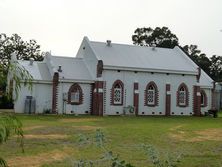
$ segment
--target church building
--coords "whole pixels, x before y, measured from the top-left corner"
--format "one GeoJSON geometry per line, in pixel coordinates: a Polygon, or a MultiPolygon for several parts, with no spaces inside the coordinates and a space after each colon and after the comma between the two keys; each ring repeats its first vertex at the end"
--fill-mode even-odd
{"type": "Polygon", "coordinates": [[[111,41],[103,42],[91,41],[85,36],[75,57],[71,57],[55,56],[48,52],[42,62],[17,60],[19,64],[25,68],[33,77],[33,90],[29,91],[26,87],[22,87],[18,98],[14,103],[14,109],[16,113],[44,113],[48,112],[62,114],[87,114],[104,116],[105,115],[121,115],[125,114],[146,115],[163,115],[167,116],[174,115],[194,115],[199,116],[203,114],[214,107],[215,103],[214,92],[215,87],[212,79],[202,70],[178,47],[171,49],[152,47],[147,47],[112,43],[111,41]]]}

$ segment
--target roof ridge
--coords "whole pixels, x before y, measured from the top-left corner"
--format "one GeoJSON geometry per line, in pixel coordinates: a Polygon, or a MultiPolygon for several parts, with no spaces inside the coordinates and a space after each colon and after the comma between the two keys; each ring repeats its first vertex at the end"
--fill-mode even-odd
{"type": "MultiPolygon", "coordinates": [[[[145,46],[136,45],[130,44],[115,43],[112,43],[110,44],[119,45],[131,47],[146,48],[153,49],[151,48],[161,49],[166,50],[164,49],[169,50],[174,50],[174,48],[167,48],[159,47],[145,46]]],[[[105,44],[106,46],[106,42],[96,41],[91,41],[89,42],[96,43],[105,44]]]]}
{"type": "Polygon", "coordinates": [[[70,59],[82,59],[84,58],[77,57],[73,57],[63,56],[59,56],[53,55],[52,58],[57,58],[70,59]]]}

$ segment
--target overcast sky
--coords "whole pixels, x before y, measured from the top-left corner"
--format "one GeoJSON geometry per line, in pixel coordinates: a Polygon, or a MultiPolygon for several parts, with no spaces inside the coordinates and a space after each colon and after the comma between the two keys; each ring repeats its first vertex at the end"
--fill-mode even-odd
{"type": "Polygon", "coordinates": [[[200,50],[210,56],[214,54],[222,55],[222,0],[0,0],[0,33],[5,33],[8,35],[15,33],[19,34],[24,40],[35,39],[40,44],[43,51],[52,51],[52,54],[63,56],[75,56],[82,40],[84,36],[88,36],[90,40],[99,41],[105,41],[109,39],[116,43],[121,43],[132,44],[131,36],[137,27],[146,27],[167,26],[179,39],[180,45],[191,44],[197,44],[200,50]]]}

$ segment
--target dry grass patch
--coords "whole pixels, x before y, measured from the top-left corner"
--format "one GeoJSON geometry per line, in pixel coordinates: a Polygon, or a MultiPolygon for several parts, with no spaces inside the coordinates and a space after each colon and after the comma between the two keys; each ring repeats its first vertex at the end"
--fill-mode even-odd
{"type": "Polygon", "coordinates": [[[20,156],[14,157],[10,159],[7,160],[8,165],[11,167],[40,167],[41,165],[55,161],[60,161],[64,159],[69,156],[70,150],[66,150],[68,149],[62,151],[58,150],[54,150],[50,152],[44,153],[39,154],[34,156],[20,156]]]}
{"type": "Polygon", "coordinates": [[[73,123],[86,122],[95,121],[99,121],[95,118],[76,118],[70,119],[72,118],[69,118],[65,119],[61,119],[58,121],[65,123],[73,123]]]}
{"type": "Polygon", "coordinates": [[[101,127],[93,126],[71,126],[79,130],[92,130],[101,129],[101,127]]]}
{"type": "Polygon", "coordinates": [[[26,131],[38,129],[45,128],[45,126],[39,125],[36,126],[24,127],[23,130],[26,131]]]}
{"type": "Polygon", "coordinates": [[[222,129],[210,129],[195,131],[190,132],[190,134],[186,131],[178,130],[183,126],[178,126],[177,128],[171,129],[169,130],[173,131],[169,133],[169,136],[177,140],[191,142],[196,142],[209,140],[216,141],[222,141],[222,129]],[[189,136],[191,133],[192,137],[189,136]]]}
{"type": "Polygon", "coordinates": [[[64,139],[68,138],[68,135],[60,134],[44,134],[46,135],[38,134],[26,134],[28,135],[24,135],[25,139],[64,139]]]}

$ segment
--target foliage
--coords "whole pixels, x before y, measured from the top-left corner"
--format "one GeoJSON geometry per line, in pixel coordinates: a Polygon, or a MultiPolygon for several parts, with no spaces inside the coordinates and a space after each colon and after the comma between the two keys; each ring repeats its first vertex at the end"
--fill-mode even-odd
{"type": "Polygon", "coordinates": [[[145,153],[148,157],[148,159],[150,159],[154,166],[159,167],[176,167],[177,165],[180,161],[179,160],[181,159],[181,155],[180,153],[177,157],[176,155],[176,159],[171,156],[171,154],[167,154],[167,158],[165,159],[160,159],[160,156],[157,150],[151,145],[142,144],[142,147],[145,153]]]}
{"type": "Polygon", "coordinates": [[[216,81],[222,81],[222,56],[213,55],[210,59],[212,63],[210,67],[211,71],[210,72],[212,78],[216,81]]]}
{"type": "Polygon", "coordinates": [[[3,95],[0,99],[0,109],[12,109],[13,107],[13,103],[11,98],[5,95],[3,95]]]}
{"type": "Polygon", "coordinates": [[[37,61],[42,61],[43,59],[43,53],[41,53],[40,49],[40,45],[38,45],[36,41],[32,39],[28,41],[24,41],[18,34],[13,34],[13,35],[9,37],[5,34],[1,33],[3,34],[0,34],[0,53],[1,65],[3,65],[3,68],[7,70],[8,65],[10,60],[11,60],[11,55],[12,53],[16,53],[17,59],[20,60],[28,60],[31,58],[32,58],[37,61]]]}
{"type": "MultiPolygon", "coordinates": [[[[18,62],[13,62],[9,64],[10,77],[13,82],[14,82],[13,85],[15,93],[15,101],[18,97],[18,94],[22,86],[22,85],[27,86],[28,89],[32,91],[32,81],[33,77],[32,76],[24,67],[19,65],[18,62]]],[[[9,85],[8,90],[8,91],[7,91],[10,98],[12,98],[12,90],[9,89],[11,89],[9,85]]]]}
{"type": "Polygon", "coordinates": [[[32,39],[28,41],[24,41],[18,34],[14,34],[11,36],[6,36],[8,35],[2,33],[1,35],[0,33],[0,86],[1,88],[5,88],[7,83],[7,76],[9,71],[12,70],[14,71],[18,70],[18,72],[13,74],[14,79],[18,79],[14,82],[16,82],[18,87],[16,88],[20,87],[18,80],[19,78],[14,76],[18,75],[16,74],[20,75],[21,79],[23,79],[23,73],[25,77],[27,73],[27,72],[24,68],[20,67],[15,63],[14,65],[11,65],[11,56],[13,52],[16,56],[18,60],[28,60],[32,58],[37,61],[42,61],[44,53],[41,53],[40,49],[40,45],[38,45],[36,41],[32,39]]]}
{"type": "Polygon", "coordinates": [[[182,48],[185,53],[187,53],[188,56],[203,70],[209,75],[211,74],[211,70],[210,67],[212,63],[208,57],[207,58],[206,54],[202,53],[201,52],[198,48],[198,46],[196,45],[186,45],[182,48]]]}
{"type": "Polygon", "coordinates": [[[135,167],[129,163],[128,163],[124,160],[122,160],[120,159],[118,154],[116,155],[110,150],[107,149],[105,145],[105,136],[103,132],[99,129],[97,129],[96,132],[94,139],[95,140],[90,140],[90,138],[84,135],[80,134],[79,137],[79,144],[81,145],[89,143],[94,144],[98,147],[102,149],[104,153],[101,159],[97,160],[82,160],[82,159],[76,162],[77,166],[80,167],[90,167],[94,166],[95,163],[102,163],[106,161],[110,161],[111,163],[111,167],[135,167]]]}
{"type": "Polygon", "coordinates": [[[168,28],[169,27],[165,27],[159,28],[161,27],[157,27],[154,29],[150,28],[152,27],[145,28],[145,27],[143,28],[137,28],[132,36],[133,43],[136,45],[145,46],[155,47],[172,48],[179,44],[177,36],[171,32],[168,28]]]}
{"type": "MultiPolygon", "coordinates": [[[[24,152],[23,145],[23,141],[24,135],[23,137],[22,123],[14,116],[0,116],[0,144],[4,143],[5,142],[9,139],[9,137],[15,134],[16,136],[17,134],[17,141],[19,142],[23,152],[24,152]]],[[[6,161],[4,159],[0,157],[0,167],[6,167],[7,165],[6,161]]]]}
{"type": "MultiPolygon", "coordinates": [[[[103,158],[102,156],[101,160],[91,160],[87,161],[83,160],[82,159],[76,162],[77,166],[80,167],[84,167],[93,166],[95,163],[107,161],[107,160],[111,162],[111,167],[133,167],[133,165],[129,163],[128,163],[124,160],[120,159],[118,154],[115,155],[112,151],[106,148],[105,143],[105,136],[103,132],[99,129],[96,130],[95,140],[95,144],[104,151],[103,158]]],[[[167,154],[167,158],[161,158],[157,150],[151,145],[142,144],[142,149],[145,153],[146,154],[148,159],[150,159],[153,165],[157,167],[176,167],[179,162],[180,162],[179,159],[181,158],[180,154],[175,158],[169,154],[167,154]]],[[[79,139],[80,145],[90,143],[90,138],[86,136],[81,134],[80,136],[79,134],[79,139]]]]}
{"type": "Polygon", "coordinates": [[[132,36],[132,38],[133,44],[142,46],[157,47],[170,48],[174,48],[175,46],[179,46],[199,67],[207,73],[213,80],[218,81],[222,81],[222,56],[218,56],[214,55],[208,59],[207,55],[199,50],[197,45],[190,45],[180,46],[179,45],[179,40],[176,35],[171,32],[167,27],[155,27],[157,28],[153,29],[150,27],[147,28],[145,27],[143,28],[137,28],[132,36]]]}

